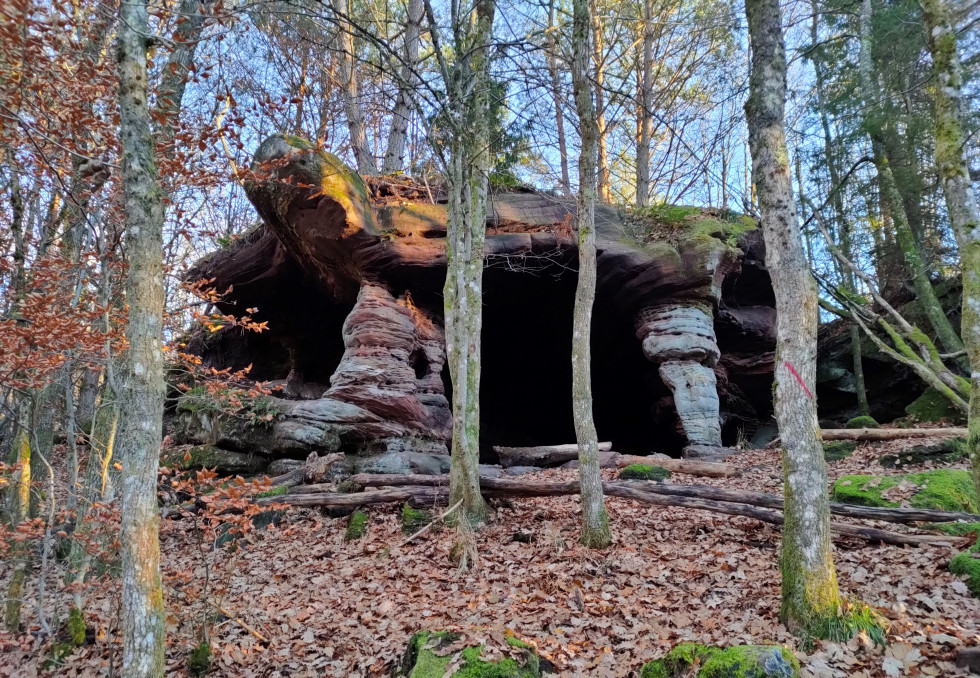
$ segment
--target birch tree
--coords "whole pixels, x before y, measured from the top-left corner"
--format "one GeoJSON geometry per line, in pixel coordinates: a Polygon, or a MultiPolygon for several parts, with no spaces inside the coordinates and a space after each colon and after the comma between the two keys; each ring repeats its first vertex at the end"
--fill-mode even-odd
{"type": "Polygon", "coordinates": [[[162,348],[164,293],[162,257],[164,210],[155,161],[148,101],[147,52],[149,32],[146,0],[124,0],[120,5],[120,25],[118,39],[119,104],[123,199],[128,261],[127,298],[129,309],[127,336],[129,344],[127,374],[122,389],[120,452],[123,463],[121,510],[122,612],[123,655],[123,678],[157,678],[165,673],[165,634],[158,532],[159,519],[156,492],[165,392],[162,348]]]}
{"type": "Polygon", "coordinates": [[[966,140],[963,122],[963,71],[957,49],[957,41],[949,7],[945,0],[921,0],[933,63],[934,81],[932,85],[935,101],[936,128],[935,135],[935,160],[949,216],[959,247],[963,288],[961,333],[971,367],[971,383],[968,425],[968,446],[974,481],[980,493],[980,213],[964,151],[966,140]]]}
{"type": "Polygon", "coordinates": [[[579,451],[579,468],[583,525],[580,541],[589,548],[605,548],[611,544],[611,534],[603,494],[599,460],[598,439],[593,416],[593,403],[591,383],[591,325],[597,275],[595,229],[596,178],[599,133],[592,97],[592,89],[587,73],[591,6],[587,0],[573,0],[573,47],[572,76],[576,108],[580,123],[579,190],[576,222],[579,266],[573,314],[572,377],[573,417],[579,451]]]}
{"type": "Polygon", "coordinates": [[[745,0],[752,51],[749,97],[745,106],[753,171],[767,252],[767,264],[775,291],[777,312],[774,407],[783,448],[784,500],[784,524],[781,548],[782,595],[781,620],[793,632],[807,632],[817,621],[837,615],[841,603],[831,549],[829,500],[827,492],[827,473],[820,439],[815,398],[818,300],[815,284],[809,273],[795,210],[784,124],[786,77],[786,58],[778,0],[745,0]]]}

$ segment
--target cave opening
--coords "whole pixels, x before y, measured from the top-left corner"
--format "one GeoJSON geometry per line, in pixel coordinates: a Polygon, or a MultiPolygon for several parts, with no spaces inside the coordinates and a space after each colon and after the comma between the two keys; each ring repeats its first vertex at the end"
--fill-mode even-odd
{"type": "MultiPolygon", "coordinates": [[[[482,340],[481,413],[481,462],[497,463],[493,446],[528,446],[572,443],[576,441],[572,415],[572,386],[571,363],[572,321],[576,279],[574,270],[560,273],[523,273],[489,267],[485,272],[482,340]]],[[[611,441],[616,452],[645,455],[655,451],[677,454],[683,445],[668,392],[655,367],[645,359],[630,317],[617,312],[599,296],[595,305],[592,330],[592,378],[595,422],[600,441],[611,441]]],[[[453,396],[448,368],[442,373],[448,399],[453,396]]]]}

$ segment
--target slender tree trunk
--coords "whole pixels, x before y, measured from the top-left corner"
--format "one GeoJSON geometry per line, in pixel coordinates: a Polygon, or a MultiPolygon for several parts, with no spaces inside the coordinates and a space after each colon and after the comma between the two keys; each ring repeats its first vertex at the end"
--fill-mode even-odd
{"type": "Polygon", "coordinates": [[[331,0],[333,9],[338,18],[338,34],[337,39],[340,56],[340,71],[341,89],[350,137],[350,144],[354,154],[358,170],[363,175],[377,175],[378,171],[374,156],[367,142],[365,122],[359,96],[353,35],[349,19],[351,10],[349,0],[331,0]]]}
{"type": "Polygon", "coordinates": [[[956,36],[949,7],[945,0],[921,0],[933,62],[935,81],[933,85],[936,113],[936,163],[944,194],[949,217],[959,245],[963,286],[961,331],[971,367],[971,390],[968,426],[968,449],[976,487],[980,493],[980,213],[964,152],[966,138],[963,122],[963,71],[958,54],[956,36]]]}
{"type": "Polygon", "coordinates": [[[782,593],[781,620],[793,631],[807,631],[817,620],[838,614],[840,598],[832,556],[827,476],[814,401],[818,311],[816,286],[808,271],[795,212],[784,126],[786,62],[778,0],[746,0],[746,12],[752,49],[750,93],[746,106],[753,170],[777,307],[777,340],[774,407],[783,447],[785,525],[781,549],[782,593]]]}
{"type": "Polygon", "coordinates": [[[871,55],[871,27],[872,9],[871,0],[862,0],[860,14],[860,42],[859,65],[862,88],[865,100],[865,123],[871,136],[874,160],[878,173],[879,185],[883,202],[892,218],[897,241],[910,274],[917,299],[943,347],[949,352],[963,351],[963,344],[946,316],[933,288],[904,209],[902,197],[884,149],[879,122],[881,113],[877,100],[871,55]]]}
{"type": "Polygon", "coordinates": [[[590,6],[588,0],[573,0],[573,55],[572,73],[575,101],[580,124],[581,146],[579,161],[579,188],[577,221],[579,266],[573,316],[572,369],[573,417],[579,451],[579,468],[583,522],[581,543],[590,548],[607,548],[612,540],[603,494],[598,449],[598,439],[593,417],[593,402],[591,384],[591,325],[597,275],[594,214],[596,197],[596,166],[598,131],[592,97],[592,91],[587,74],[590,21],[590,6]]]}
{"type": "Polygon", "coordinates": [[[565,195],[571,195],[571,188],[567,148],[567,143],[564,125],[564,106],[561,89],[560,76],[557,60],[559,46],[555,21],[555,0],[550,0],[549,7],[550,51],[548,57],[548,65],[551,81],[552,98],[555,110],[556,128],[560,159],[562,188],[565,195]]]}
{"type": "Polygon", "coordinates": [[[596,119],[598,128],[598,153],[597,157],[598,167],[597,187],[600,199],[607,204],[612,201],[607,145],[608,129],[605,117],[605,102],[604,79],[605,69],[603,52],[602,29],[602,23],[599,14],[598,0],[589,0],[591,4],[592,40],[594,66],[596,119]]]}
{"type": "MultiPolygon", "coordinates": [[[[15,527],[28,518],[31,495],[31,453],[30,432],[24,421],[17,421],[14,426],[17,431],[13,441],[9,463],[19,466],[7,489],[6,508],[11,526],[15,527]]],[[[9,556],[10,562],[17,565],[8,584],[5,608],[5,625],[10,632],[17,634],[20,630],[23,590],[27,572],[30,565],[30,546],[25,542],[14,543],[9,556]]],[[[26,409],[26,403],[22,403],[20,409],[26,409]]],[[[21,411],[19,418],[24,419],[24,415],[21,411]]]]}
{"type": "Polygon", "coordinates": [[[479,444],[483,259],[487,210],[487,183],[491,167],[489,136],[490,45],[495,11],[494,0],[481,0],[474,5],[472,16],[453,32],[460,36],[468,35],[455,65],[458,75],[448,84],[452,104],[460,114],[460,124],[453,132],[449,177],[450,188],[449,219],[447,229],[447,277],[444,289],[447,353],[453,384],[453,434],[450,479],[450,504],[461,502],[469,524],[476,525],[486,521],[487,506],[480,492],[479,469],[479,444]]]}
{"type": "Polygon", "coordinates": [[[637,171],[636,203],[642,207],[648,205],[650,193],[650,148],[653,126],[651,106],[652,106],[653,52],[652,0],[643,0],[643,51],[641,75],[639,116],[640,124],[636,163],[637,171]]]}
{"type": "Polygon", "coordinates": [[[404,62],[401,72],[397,102],[393,114],[387,149],[383,164],[383,173],[388,174],[405,170],[405,153],[408,131],[415,108],[413,101],[416,91],[417,78],[416,73],[420,41],[421,23],[423,15],[423,0],[409,0],[407,8],[407,20],[404,47],[404,62]]]}
{"type": "Polygon", "coordinates": [[[146,0],[129,0],[121,3],[118,43],[120,138],[123,195],[128,257],[127,296],[129,307],[127,337],[129,344],[128,371],[122,393],[120,450],[123,463],[121,544],[123,665],[123,678],[156,678],[164,675],[165,632],[158,533],[157,478],[165,392],[162,349],[164,297],[162,258],[164,209],[155,163],[148,95],[147,66],[148,21],[146,0]]]}

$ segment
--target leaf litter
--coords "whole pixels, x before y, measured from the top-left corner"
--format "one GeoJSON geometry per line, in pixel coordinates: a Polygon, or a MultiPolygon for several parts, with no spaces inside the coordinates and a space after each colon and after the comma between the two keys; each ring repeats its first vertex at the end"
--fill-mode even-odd
{"type": "MultiPolygon", "coordinates": [[[[346,518],[331,518],[314,509],[290,509],[280,526],[242,538],[242,552],[228,562],[219,605],[235,617],[218,621],[211,636],[213,677],[385,676],[401,660],[411,635],[418,631],[453,631],[461,635],[446,651],[480,643],[488,659],[512,653],[506,638],[512,635],[533,645],[561,676],[637,676],[642,663],[661,656],[678,642],[691,641],[717,645],[774,643],[790,646],[801,660],[806,678],[970,675],[952,662],[958,649],[980,642],[980,603],[946,567],[957,549],[935,545],[919,548],[873,545],[850,539],[835,541],[835,557],[842,593],[878,608],[892,622],[886,650],[860,636],[844,644],[824,642],[805,654],[779,620],[779,529],[750,519],[670,507],[654,507],[616,498],[607,500],[615,541],[606,551],[591,551],[577,544],[580,513],[576,496],[496,500],[490,523],[473,535],[480,556],[477,568],[460,573],[451,556],[457,530],[437,529],[403,546],[397,509],[371,506],[368,532],[362,540],[344,541],[346,518]],[[514,541],[515,529],[534,539],[514,541]]],[[[119,669],[118,587],[112,580],[91,592],[85,615],[96,636],[55,669],[40,670],[45,655],[35,634],[0,632],[0,676],[109,676],[119,669]]],[[[167,611],[168,675],[187,676],[186,658],[196,644],[204,606],[189,583],[201,573],[200,541],[191,520],[165,520],[161,538],[167,611]]],[[[732,460],[747,471],[741,478],[710,480],[717,487],[781,493],[782,477],[777,450],[746,451],[732,460]]],[[[893,473],[876,462],[889,443],[861,445],[852,457],[829,464],[830,481],[850,473],[893,473]]],[[[51,610],[67,610],[70,594],[57,584],[59,572],[51,572],[51,610]]],[[[543,470],[541,479],[570,480],[575,470],[543,470]]],[[[703,484],[705,479],[675,474],[671,482],[703,484]]],[[[0,563],[0,586],[9,580],[10,567],[0,563]]]]}

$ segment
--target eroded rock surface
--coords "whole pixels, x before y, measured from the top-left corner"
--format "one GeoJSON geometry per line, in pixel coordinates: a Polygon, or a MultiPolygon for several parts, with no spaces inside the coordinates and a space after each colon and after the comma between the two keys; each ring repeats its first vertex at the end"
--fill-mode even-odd
{"type": "MultiPolygon", "coordinates": [[[[447,213],[439,202],[380,199],[384,183],[368,186],[338,159],[299,139],[277,135],[260,146],[253,169],[267,175],[246,188],[265,224],[195,265],[187,279],[213,279],[214,288],[233,290],[218,306],[226,314],[257,307],[256,319],[267,321],[270,331],[254,337],[223,330],[212,336],[197,335],[189,346],[210,366],[240,368],[252,363],[255,379],[277,380],[285,387],[273,401],[280,416],[265,430],[251,431],[227,415],[183,422],[186,437],[197,442],[300,458],[310,451],[345,451],[361,469],[433,469],[443,463],[451,428],[442,318],[447,213]]],[[[598,434],[624,453],[678,452],[686,445],[719,446],[751,433],[771,415],[774,303],[761,236],[743,216],[690,208],[625,214],[607,206],[597,206],[598,281],[593,332],[593,384],[598,434]]],[[[493,462],[492,445],[524,446],[574,441],[570,401],[571,311],[575,282],[574,200],[530,192],[493,194],[487,220],[481,438],[493,462]]]]}

